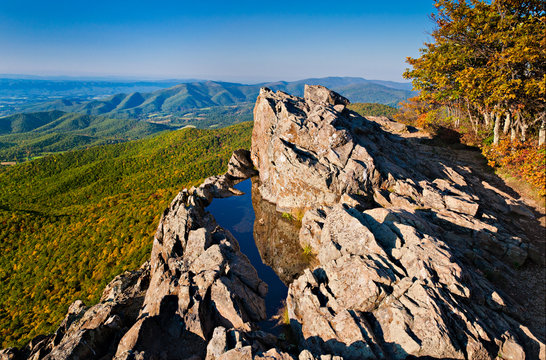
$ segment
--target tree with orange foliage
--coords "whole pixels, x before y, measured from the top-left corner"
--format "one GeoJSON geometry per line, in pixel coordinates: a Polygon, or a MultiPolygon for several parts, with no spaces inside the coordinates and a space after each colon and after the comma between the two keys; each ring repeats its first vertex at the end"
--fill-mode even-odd
{"type": "Polygon", "coordinates": [[[510,131],[514,139],[517,135],[525,141],[527,128],[540,126],[540,143],[544,142],[546,127],[545,107],[546,101],[546,6],[543,0],[494,0],[490,2],[478,0],[435,0],[436,14],[431,15],[437,26],[432,33],[435,42],[427,43],[420,51],[421,57],[406,59],[413,69],[406,69],[404,76],[412,81],[414,88],[420,92],[419,98],[434,107],[445,107],[465,112],[475,132],[480,125],[489,128],[493,125],[494,144],[498,144],[501,133],[510,131]]]}

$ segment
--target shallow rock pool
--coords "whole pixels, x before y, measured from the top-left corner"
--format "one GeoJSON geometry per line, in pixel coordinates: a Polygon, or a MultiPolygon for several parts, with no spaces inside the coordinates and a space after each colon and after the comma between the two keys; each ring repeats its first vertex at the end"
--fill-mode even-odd
{"type": "Polygon", "coordinates": [[[266,297],[266,304],[267,316],[269,320],[260,324],[262,330],[272,330],[275,324],[272,318],[280,312],[287,296],[288,286],[293,279],[302,273],[308,265],[308,261],[298,241],[299,228],[300,224],[296,221],[288,219],[275,210],[275,205],[262,199],[258,190],[257,179],[248,179],[234,186],[245,194],[221,199],[214,199],[206,210],[212,214],[218,224],[233,234],[239,243],[241,251],[246,255],[257,271],[259,277],[268,284],[268,293],[266,297]]]}

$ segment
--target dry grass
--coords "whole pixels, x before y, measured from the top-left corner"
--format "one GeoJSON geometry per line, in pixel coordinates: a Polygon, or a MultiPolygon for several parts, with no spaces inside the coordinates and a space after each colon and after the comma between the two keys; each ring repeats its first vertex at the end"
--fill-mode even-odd
{"type": "Polygon", "coordinates": [[[537,211],[543,215],[546,215],[546,197],[540,195],[537,188],[528,183],[513,175],[506,169],[499,168],[495,170],[495,174],[501,178],[505,183],[508,186],[517,192],[527,204],[533,206],[537,211]]]}

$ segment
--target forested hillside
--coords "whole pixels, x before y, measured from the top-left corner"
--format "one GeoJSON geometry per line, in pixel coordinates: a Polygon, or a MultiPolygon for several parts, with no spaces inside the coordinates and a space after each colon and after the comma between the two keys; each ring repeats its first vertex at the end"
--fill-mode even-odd
{"type": "Polygon", "coordinates": [[[42,158],[4,169],[0,173],[0,292],[0,348],[23,343],[39,333],[47,333],[57,326],[72,301],[80,298],[87,304],[97,301],[105,284],[124,270],[138,268],[149,256],[152,240],[161,212],[183,187],[196,184],[205,177],[225,171],[232,150],[249,147],[252,123],[244,123],[217,130],[188,129],[168,132],[137,141],[94,147],[42,158]]]}
{"type": "Polygon", "coordinates": [[[358,113],[363,116],[384,116],[392,118],[399,110],[391,106],[386,105],[377,103],[351,103],[348,107],[349,109],[358,113]]]}
{"type": "Polygon", "coordinates": [[[50,153],[60,152],[95,145],[119,142],[138,139],[161,131],[174,129],[162,124],[144,122],[132,119],[114,119],[102,116],[95,116],[82,114],[66,113],[56,110],[48,111],[32,113],[22,113],[0,118],[0,161],[20,161],[50,153]]]}

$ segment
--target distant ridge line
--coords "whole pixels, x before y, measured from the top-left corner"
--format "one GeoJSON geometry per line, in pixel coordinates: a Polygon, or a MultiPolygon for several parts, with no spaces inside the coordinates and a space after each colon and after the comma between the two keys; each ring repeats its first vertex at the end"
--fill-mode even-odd
{"type": "Polygon", "coordinates": [[[304,85],[323,85],[345,96],[353,102],[371,102],[394,106],[400,102],[414,95],[409,84],[378,80],[370,80],[354,77],[328,77],[324,78],[312,78],[289,82],[283,81],[260,83],[252,85],[237,83],[210,80],[177,84],[170,87],[164,88],[149,92],[138,91],[127,93],[120,93],[101,99],[94,99],[89,101],[61,99],[42,103],[26,108],[25,111],[34,112],[54,109],[69,112],[84,113],[90,115],[106,115],[132,117],[155,113],[178,113],[192,109],[197,109],[205,107],[228,106],[254,102],[260,88],[265,86],[275,91],[280,90],[300,96],[303,94],[304,85]]]}

